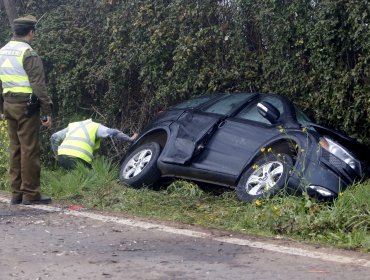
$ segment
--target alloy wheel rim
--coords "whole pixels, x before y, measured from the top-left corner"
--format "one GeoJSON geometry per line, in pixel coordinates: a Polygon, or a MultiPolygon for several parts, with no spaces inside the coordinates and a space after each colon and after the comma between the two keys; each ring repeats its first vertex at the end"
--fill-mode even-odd
{"type": "Polygon", "coordinates": [[[128,179],[130,179],[140,174],[150,161],[152,157],[153,153],[150,149],[144,149],[134,155],[127,163],[124,168],[122,172],[123,178],[128,179]]]}
{"type": "Polygon", "coordinates": [[[246,183],[245,188],[249,195],[259,195],[264,193],[274,188],[281,177],[283,175],[284,167],[282,163],[278,161],[273,161],[264,164],[256,169],[249,177],[246,183]]]}

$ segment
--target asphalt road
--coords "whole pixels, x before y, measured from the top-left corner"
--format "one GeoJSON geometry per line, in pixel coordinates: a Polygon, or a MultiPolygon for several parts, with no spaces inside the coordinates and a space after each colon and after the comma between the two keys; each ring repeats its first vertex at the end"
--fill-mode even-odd
{"type": "Polygon", "coordinates": [[[315,247],[278,240],[261,240],[250,237],[230,235],[224,232],[159,223],[124,217],[116,217],[108,213],[96,213],[86,210],[70,211],[64,207],[50,207],[10,206],[5,198],[0,196],[0,279],[39,279],[163,279],[336,279],[370,279],[370,254],[366,254],[315,247]]]}

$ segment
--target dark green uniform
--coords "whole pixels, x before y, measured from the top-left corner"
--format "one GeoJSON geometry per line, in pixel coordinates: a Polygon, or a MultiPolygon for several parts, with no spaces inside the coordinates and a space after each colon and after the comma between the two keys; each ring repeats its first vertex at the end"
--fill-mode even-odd
{"type": "MultiPolygon", "coordinates": [[[[28,50],[24,53],[23,60],[23,67],[29,79],[29,82],[33,92],[40,100],[41,108],[30,117],[25,116],[26,105],[30,95],[26,93],[3,92],[3,86],[0,86],[0,91],[2,98],[0,98],[0,113],[3,113],[8,123],[8,131],[10,143],[10,173],[12,192],[12,200],[36,200],[40,199],[40,152],[39,141],[40,119],[40,109],[42,115],[51,115],[52,102],[47,93],[44,70],[41,58],[32,50],[28,50]]],[[[27,42],[17,37],[13,37],[11,41],[16,41],[27,42]]]]}

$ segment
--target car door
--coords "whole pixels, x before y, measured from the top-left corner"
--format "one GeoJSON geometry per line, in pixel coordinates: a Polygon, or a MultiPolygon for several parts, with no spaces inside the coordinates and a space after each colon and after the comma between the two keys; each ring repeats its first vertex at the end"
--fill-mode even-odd
{"type": "Polygon", "coordinates": [[[198,144],[204,136],[212,132],[214,127],[217,127],[218,123],[222,120],[222,116],[216,115],[207,115],[194,110],[186,111],[179,117],[177,121],[173,122],[170,126],[171,133],[169,141],[161,155],[160,160],[166,163],[177,164],[183,165],[188,163],[197,149],[198,144]]]}
{"type": "MultiPolygon", "coordinates": [[[[278,128],[278,124],[272,124],[258,113],[257,106],[258,102],[263,101],[267,101],[276,107],[280,113],[280,124],[284,117],[284,104],[282,100],[273,96],[263,95],[249,104],[235,115],[225,119],[219,123],[217,129],[209,140],[202,153],[192,159],[191,166],[194,168],[204,170],[205,176],[209,176],[209,173],[223,173],[228,174],[237,178],[251,157],[264,146],[264,144],[281,133],[278,128]]],[[[204,111],[213,110],[212,106],[204,111]]]]}
{"type": "Polygon", "coordinates": [[[177,121],[173,122],[170,126],[171,133],[169,141],[161,155],[160,160],[165,163],[185,165],[190,163],[192,158],[196,156],[202,152],[205,145],[218,128],[219,124],[231,113],[247,100],[251,98],[253,94],[231,94],[215,102],[211,108],[205,112],[205,111],[199,109],[193,110],[187,110],[179,117],[177,121]]]}

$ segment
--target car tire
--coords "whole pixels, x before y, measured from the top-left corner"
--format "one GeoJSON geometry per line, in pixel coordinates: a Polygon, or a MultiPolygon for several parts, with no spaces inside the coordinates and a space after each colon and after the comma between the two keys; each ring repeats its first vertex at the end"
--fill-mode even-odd
{"type": "Polygon", "coordinates": [[[258,160],[248,169],[245,172],[241,177],[236,187],[236,195],[241,201],[250,202],[259,198],[273,196],[286,187],[289,176],[289,173],[293,166],[293,161],[291,157],[286,154],[270,154],[267,156],[263,157],[258,160]]]}
{"type": "Polygon", "coordinates": [[[138,147],[127,156],[121,165],[119,176],[121,183],[129,185],[135,188],[139,188],[143,186],[152,187],[159,179],[161,174],[157,166],[157,161],[159,157],[161,150],[160,145],[154,142],[150,142],[138,147]]]}

